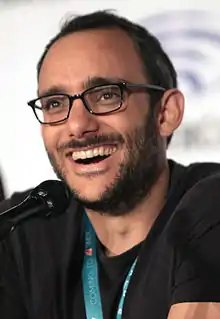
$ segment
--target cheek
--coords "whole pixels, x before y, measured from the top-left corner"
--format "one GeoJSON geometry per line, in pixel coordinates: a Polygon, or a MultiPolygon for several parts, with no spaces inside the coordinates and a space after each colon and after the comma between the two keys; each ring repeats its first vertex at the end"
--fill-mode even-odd
{"type": "Polygon", "coordinates": [[[130,95],[129,104],[129,109],[128,107],[129,112],[134,119],[141,119],[147,115],[149,109],[150,101],[149,96],[145,93],[140,92],[138,93],[134,93],[130,95]]]}
{"type": "Polygon", "coordinates": [[[121,118],[121,124],[125,129],[128,128],[130,132],[131,131],[135,129],[142,124],[144,119],[146,118],[149,111],[149,99],[146,93],[134,93],[130,95],[128,101],[126,106],[125,104],[125,109],[121,118]]]}
{"type": "Polygon", "coordinates": [[[54,152],[56,148],[58,138],[58,134],[57,134],[56,130],[51,127],[47,126],[42,126],[41,129],[41,134],[44,144],[46,148],[49,152],[54,153],[54,152]]]}
{"type": "Polygon", "coordinates": [[[45,126],[41,126],[41,134],[45,147],[48,148],[49,140],[49,136],[51,136],[47,133],[49,133],[47,128],[45,126]]]}
{"type": "Polygon", "coordinates": [[[132,101],[129,101],[129,104],[122,110],[117,113],[112,113],[114,114],[110,115],[106,123],[107,124],[111,127],[115,129],[118,133],[124,136],[124,137],[134,131],[139,127],[142,126],[148,114],[148,106],[146,102],[146,97],[144,102],[143,99],[136,99],[132,101]]]}

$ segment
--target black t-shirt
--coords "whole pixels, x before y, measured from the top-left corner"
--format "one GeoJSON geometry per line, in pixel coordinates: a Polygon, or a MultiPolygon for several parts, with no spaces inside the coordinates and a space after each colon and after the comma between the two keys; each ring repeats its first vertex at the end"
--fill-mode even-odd
{"type": "MultiPolygon", "coordinates": [[[[130,282],[124,304],[122,317],[128,319],[166,319],[171,305],[179,302],[200,301],[207,301],[220,302],[220,254],[216,246],[220,241],[220,175],[207,178],[197,184],[199,179],[219,169],[219,165],[212,164],[191,166],[186,168],[171,162],[172,170],[170,190],[166,204],[158,217],[144,242],[119,256],[109,258],[104,255],[100,243],[97,250],[98,256],[100,289],[104,315],[105,319],[114,318],[120,297],[123,283],[129,269],[138,253],[138,260],[130,282]]],[[[81,275],[83,256],[83,243],[81,233],[82,207],[73,199],[69,208],[64,214],[52,219],[31,219],[21,225],[1,243],[0,268],[0,317],[6,319],[78,319],[85,318],[85,313],[82,288],[81,275]]],[[[8,208],[9,202],[5,202],[0,211],[8,208]]],[[[16,203],[11,200],[10,204],[16,203]]]]}
{"type": "Polygon", "coordinates": [[[104,253],[104,249],[99,243],[97,251],[97,255],[99,270],[100,292],[102,298],[102,302],[103,314],[104,318],[115,318],[115,315],[117,312],[120,299],[124,282],[128,273],[140,250],[142,243],[140,243],[129,250],[118,256],[109,257],[104,253]]]}

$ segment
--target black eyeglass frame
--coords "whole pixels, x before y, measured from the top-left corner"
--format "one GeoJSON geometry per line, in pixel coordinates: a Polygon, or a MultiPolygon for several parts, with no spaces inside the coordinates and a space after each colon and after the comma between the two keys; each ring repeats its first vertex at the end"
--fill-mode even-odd
{"type": "Polygon", "coordinates": [[[118,82],[114,83],[107,83],[94,86],[87,89],[81,93],[77,94],[71,95],[65,93],[61,93],[47,94],[40,96],[38,98],[28,101],[27,103],[32,109],[36,118],[42,125],[47,124],[57,124],[66,121],[69,117],[73,104],[74,100],[81,99],[85,107],[90,114],[102,116],[103,115],[110,114],[117,111],[121,108],[123,101],[123,94],[125,90],[129,91],[129,89],[136,88],[141,88],[145,89],[149,92],[155,91],[158,92],[164,92],[167,90],[166,89],[160,86],[151,84],[138,84],[126,82],[118,82]],[[120,103],[118,107],[112,110],[105,112],[100,113],[95,112],[89,108],[89,106],[85,98],[85,95],[91,90],[95,89],[95,88],[111,86],[112,85],[119,86],[121,95],[121,99],[120,103]],[[50,122],[42,122],[39,118],[37,114],[36,109],[43,109],[37,106],[36,107],[36,102],[41,99],[46,97],[55,96],[61,96],[59,95],[66,96],[69,100],[69,109],[67,115],[64,119],[56,121],[50,122]]]}

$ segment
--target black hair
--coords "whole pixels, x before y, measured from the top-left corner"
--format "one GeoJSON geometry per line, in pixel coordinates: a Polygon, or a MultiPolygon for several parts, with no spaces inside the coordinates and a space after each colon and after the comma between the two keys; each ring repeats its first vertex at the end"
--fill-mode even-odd
{"type": "MultiPolygon", "coordinates": [[[[74,32],[92,29],[107,28],[119,28],[126,32],[132,40],[139,55],[142,61],[147,78],[151,81],[151,84],[157,85],[166,89],[177,88],[177,75],[174,67],[167,54],[163,49],[159,40],[141,25],[134,23],[123,17],[117,15],[108,10],[96,11],[92,13],[72,17],[63,24],[58,34],[53,38],[50,41],[46,46],[37,66],[37,72],[38,78],[45,57],[52,46],[56,41],[74,32]]],[[[169,145],[172,135],[167,138],[167,145],[169,145]]]]}

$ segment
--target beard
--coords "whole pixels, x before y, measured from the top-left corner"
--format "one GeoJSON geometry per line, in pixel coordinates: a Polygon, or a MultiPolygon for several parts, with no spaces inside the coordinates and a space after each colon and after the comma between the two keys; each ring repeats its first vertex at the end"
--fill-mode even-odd
{"type": "MultiPolygon", "coordinates": [[[[75,198],[86,208],[103,214],[107,214],[113,216],[122,216],[128,214],[148,196],[152,188],[157,181],[164,167],[164,152],[161,138],[159,135],[153,111],[148,115],[143,124],[123,138],[121,134],[116,134],[88,137],[83,141],[71,141],[67,144],[61,146],[58,150],[63,149],[96,145],[103,142],[110,142],[114,143],[118,142],[126,146],[126,155],[124,160],[120,163],[118,172],[112,182],[104,191],[97,200],[89,200],[81,195],[76,188],[71,188],[75,198]]],[[[48,156],[52,166],[58,178],[62,180],[66,184],[68,184],[65,172],[59,165],[53,155],[47,150],[48,156]]]]}

